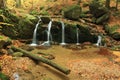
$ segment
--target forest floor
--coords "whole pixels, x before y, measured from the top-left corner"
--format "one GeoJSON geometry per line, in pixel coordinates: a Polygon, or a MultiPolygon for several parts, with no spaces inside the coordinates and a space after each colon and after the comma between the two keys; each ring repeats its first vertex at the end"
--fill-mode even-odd
{"type": "Polygon", "coordinates": [[[17,75],[19,76],[19,80],[120,80],[120,55],[119,51],[112,51],[104,47],[86,46],[85,45],[83,49],[80,49],[80,46],[77,46],[72,44],[67,47],[63,47],[59,45],[54,45],[51,47],[47,49],[39,49],[37,48],[31,51],[33,53],[41,52],[53,55],[55,56],[55,59],[51,60],[54,62],[65,67],[66,67],[71,70],[70,74],[68,75],[66,75],[62,73],[50,66],[41,62],[35,62],[31,59],[27,57],[19,57],[17,58],[6,55],[2,56],[0,60],[2,67],[2,72],[10,76],[10,80],[14,80],[14,76],[17,75]]]}
{"type": "MultiPolygon", "coordinates": [[[[81,49],[82,48],[73,44],[67,47],[63,47],[59,45],[54,45],[51,47],[47,49],[39,49],[37,48],[30,52],[35,53],[39,52],[48,53],[55,56],[55,59],[51,60],[57,63],[70,69],[71,70],[70,74],[66,75],[62,73],[48,65],[41,62],[37,62],[37,63],[31,59],[27,57],[13,57],[9,55],[6,55],[0,56],[0,65],[2,69],[2,72],[9,76],[10,76],[10,80],[15,80],[14,76],[19,76],[19,79],[22,80],[120,80],[120,52],[118,51],[113,51],[107,48],[103,47],[87,46],[81,49]]],[[[11,7],[11,5],[13,5],[11,1],[14,1],[12,0],[7,0],[12,4],[7,7],[11,8],[19,17],[21,14],[22,13],[28,13],[31,8],[36,9],[36,10],[39,9],[38,5],[44,6],[45,4],[45,7],[51,6],[57,3],[57,4],[61,4],[63,3],[62,0],[58,0],[62,2],[61,3],[59,2],[48,3],[46,2],[42,3],[42,1],[38,0],[36,0],[35,5],[34,3],[34,8],[33,7],[31,3],[27,4],[27,1],[31,1],[30,0],[26,0],[26,2],[23,6],[24,10],[22,9],[18,9],[14,7],[11,7]]],[[[120,24],[120,18],[116,18],[112,16],[110,17],[109,23],[112,25],[116,24],[120,24]]],[[[69,4],[73,4],[75,2],[70,2],[65,5],[69,4]]],[[[115,3],[111,3],[111,6],[115,6],[115,3]]],[[[88,0],[82,0],[85,2],[90,1],[88,0]]],[[[72,0],[74,1],[76,0],[72,0]]],[[[120,9],[120,6],[119,7],[120,9]]]]}

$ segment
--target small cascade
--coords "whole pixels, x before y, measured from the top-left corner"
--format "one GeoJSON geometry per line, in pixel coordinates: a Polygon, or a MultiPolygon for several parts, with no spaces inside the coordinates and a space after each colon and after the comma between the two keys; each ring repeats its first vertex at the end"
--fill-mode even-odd
{"type": "Polygon", "coordinates": [[[38,17],[39,19],[34,30],[32,42],[30,45],[31,46],[37,46],[38,45],[37,42],[37,30],[39,25],[41,21],[41,19],[42,18],[38,17]]]}
{"type": "Polygon", "coordinates": [[[99,34],[98,36],[98,39],[96,45],[97,46],[101,46],[102,45],[101,40],[102,42],[102,38],[99,34]]]}
{"type": "Polygon", "coordinates": [[[47,37],[47,41],[41,44],[43,46],[50,46],[50,42],[51,40],[49,39],[52,39],[51,30],[52,25],[52,21],[50,21],[48,25],[47,37]]]}
{"type": "Polygon", "coordinates": [[[20,80],[20,77],[18,73],[14,73],[13,76],[14,80],[20,80]]]}
{"type": "Polygon", "coordinates": [[[65,40],[65,26],[63,22],[61,20],[62,28],[62,43],[61,41],[60,45],[66,45],[65,40]]]}
{"type": "Polygon", "coordinates": [[[79,40],[79,28],[76,28],[76,31],[77,41],[76,45],[80,45],[79,40]]]}

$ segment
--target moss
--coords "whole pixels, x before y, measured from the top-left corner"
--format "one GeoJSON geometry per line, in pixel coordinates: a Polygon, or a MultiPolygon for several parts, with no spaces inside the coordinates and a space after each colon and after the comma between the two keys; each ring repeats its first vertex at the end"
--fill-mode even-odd
{"type": "Polygon", "coordinates": [[[34,10],[30,11],[30,14],[33,15],[39,15],[41,13],[37,12],[39,11],[34,10]]]}
{"type": "Polygon", "coordinates": [[[104,14],[104,15],[96,19],[96,24],[102,24],[106,22],[107,21],[108,21],[110,15],[108,14],[104,14]]]}
{"type": "Polygon", "coordinates": [[[73,6],[69,6],[62,9],[65,11],[69,11],[68,10],[70,11],[76,8],[80,8],[80,6],[78,5],[71,5],[73,6]]]}
{"type": "Polygon", "coordinates": [[[98,18],[107,13],[108,13],[109,10],[105,7],[104,6],[101,2],[100,4],[100,0],[94,0],[90,3],[89,7],[91,14],[94,14],[92,15],[96,18],[98,18]]]}
{"type": "Polygon", "coordinates": [[[40,13],[40,15],[49,15],[49,12],[45,10],[42,10],[40,13]]]}
{"type": "Polygon", "coordinates": [[[68,6],[62,9],[62,13],[63,11],[62,15],[66,18],[74,20],[78,20],[80,16],[82,10],[80,6],[78,5],[71,5],[73,6],[68,6]]]}
{"type": "Polygon", "coordinates": [[[0,73],[0,79],[3,80],[10,80],[9,77],[1,72],[0,73]]]}
{"type": "Polygon", "coordinates": [[[19,57],[23,56],[23,53],[19,52],[16,52],[11,55],[15,57],[19,57]]]}
{"type": "Polygon", "coordinates": [[[120,40],[120,32],[116,31],[119,29],[120,29],[120,25],[117,24],[112,26],[106,25],[105,26],[105,30],[109,36],[110,35],[113,39],[117,40],[120,40]]]}
{"type": "Polygon", "coordinates": [[[107,34],[111,34],[110,35],[114,33],[116,30],[120,28],[120,25],[117,24],[112,26],[106,25],[105,27],[105,31],[109,33],[107,34]]]}
{"type": "Polygon", "coordinates": [[[0,36],[0,39],[4,39],[4,37],[2,36],[0,36]]]}
{"type": "Polygon", "coordinates": [[[118,17],[120,17],[120,11],[114,11],[113,16],[118,17]]]}
{"type": "Polygon", "coordinates": [[[86,2],[84,4],[83,2],[83,7],[86,7],[90,5],[88,4],[90,3],[86,2]]]}

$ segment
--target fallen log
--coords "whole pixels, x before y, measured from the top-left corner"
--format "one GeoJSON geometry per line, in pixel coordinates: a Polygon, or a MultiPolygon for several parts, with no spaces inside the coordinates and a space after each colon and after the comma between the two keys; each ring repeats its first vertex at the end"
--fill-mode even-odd
{"type": "Polygon", "coordinates": [[[20,48],[14,47],[15,46],[11,46],[11,50],[12,49],[16,51],[17,51],[24,53],[22,54],[29,57],[35,60],[37,60],[47,64],[62,72],[65,74],[69,74],[70,73],[70,69],[68,69],[57,64],[53,62],[48,59],[45,58],[41,56],[39,56],[36,54],[31,53],[27,51],[20,48]]]}
{"type": "Polygon", "coordinates": [[[52,54],[47,54],[39,52],[36,54],[40,54],[41,56],[50,60],[55,59],[55,56],[51,55],[52,54]]]}

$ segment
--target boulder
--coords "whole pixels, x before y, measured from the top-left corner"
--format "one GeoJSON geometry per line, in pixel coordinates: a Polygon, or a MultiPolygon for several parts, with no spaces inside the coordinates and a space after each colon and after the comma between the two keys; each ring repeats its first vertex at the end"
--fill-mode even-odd
{"type": "Polygon", "coordinates": [[[92,14],[94,18],[95,18],[93,22],[97,24],[102,24],[107,21],[108,21],[108,20],[110,16],[109,10],[105,7],[103,7],[105,6],[99,3],[101,2],[97,1],[93,1],[89,6],[90,13],[92,14]]]}
{"type": "Polygon", "coordinates": [[[63,9],[63,16],[66,18],[73,20],[78,20],[80,16],[81,12],[81,7],[78,5],[71,5],[73,6],[69,6],[63,9]]]}
{"type": "Polygon", "coordinates": [[[114,32],[112,35],[112,37],[116,40],[120,41],[120,32],[114,32]]]}
{"type": "Polygon", "coordinates": [[[120,34],[119,29],[120,31],[120,25],[116,25],[118,24],[111,26],[108,24],[107,24],[104,26],[105,30],[109,36],[110,36],[114,39],[116,40],[120,40],[120,34]]]}
{"type": "Polygon", "coordinates": [[[104,14],[104,15],[96,19],[96,24],[101,24],[107,21],[108,20],[110,15],[108,14],[104,14]]]}
{"type": "Polygon", "coordinates": [[[14,21],[12,15],[11,17],[7,17],[8,21],[7,19],[7,24],[9,20],[9,24],[10,23],[15,25],[2,25],[2,33],[6,35],[7,36],[11,37],[12,38],[21,38],[25,39],[32,38],[33,33],[35,26],[36,25],[38,20],[37,17],[36,17],[32,15],[27,14],[23,14],[22,17],[17,18],[17,15],[14,15],[14,19],[15,19],[14,21]]]}
{"type": "Polygon", "coordinates": [[[94,17],[97,18],[98,18],[105,14],[109,12],[109,10],[98,2],[99,1],[93,1],[89,6],[90,13],[93,14],[94,17]]]}
{"type": "Polygon", "coordinates": [[[50,22],[50,17],[43,17],[45,16],[41,17],[42,23],[47,24],[50,22]]]}

